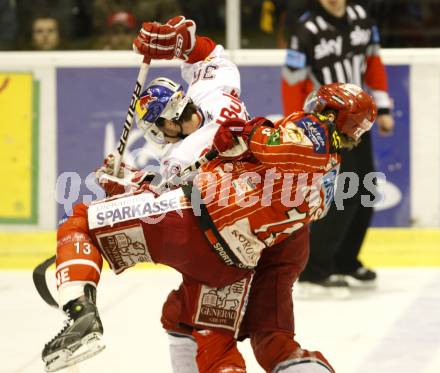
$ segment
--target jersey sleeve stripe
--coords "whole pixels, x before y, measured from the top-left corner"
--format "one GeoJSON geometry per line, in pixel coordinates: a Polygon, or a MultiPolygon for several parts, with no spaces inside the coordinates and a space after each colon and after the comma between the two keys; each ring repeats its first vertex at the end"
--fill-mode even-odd
{"type": "Polygon", "coordinates": [[[62,263],[56,267],[56,272],[68,266],[75,265],[86,265],[92,267],[100,274],[101,272],[97,264],[94,262],[90,260],[84,259],[71,259],[73,260],[68,260],[62,263]]]}

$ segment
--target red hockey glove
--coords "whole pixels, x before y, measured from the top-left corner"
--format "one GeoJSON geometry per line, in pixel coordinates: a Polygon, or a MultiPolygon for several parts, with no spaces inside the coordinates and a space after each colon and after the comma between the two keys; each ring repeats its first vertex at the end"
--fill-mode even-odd
{"type": "Polygon", "coordinates": [[[118,194],[125,193],[127,186],[127,192],[129,187],[125,184],[124,175],[128,172],[132,172],[126,168],[125,164],[121,163],[120,168],[117,175],[113,176],[114,168],[115,158],[113,154],[109,154],[104,160],[103,165],[95,171],[95,176],[98,183],[104,190],[107,196],[112,196],[118,194]]]}
{"type": "Polygon", "coordinates": [[[111,154],[106,157],[102,166],[96,170],[95,175],[97,182],[104,190],[109,198],[110,197],[119,194],[141,190],[148,190],[148,184],[155,176],[155,174],[138,170],[127,165],[122,162],[117,176],[113,176],[114,170],[114,155],[111,154]]]}
{"type": "Polygon", "coordinates": [[[225,121],[219,128],[214,138],[213,143],[214,148],[219,152],[219,156],[225,159],[230,159],[230,160],[243,158],[249,154],[248,147],[248,142],[252,131],[255,127],[263,124],[273,126],[271,122],[265,118],[257,117],[247,122],[238,118],[232,118],[225,121]]]}
{"type": "Polygon", "coordinates": [[[133,49],[137,52],[145,56],[150,59],[170,59],[177,58],[187,60],[190,53],[194,47],[196,39],[195,33],[196,29],[195,21],[187,20],[182,16],[176,16],[169,20],[166,24],[162,24],[155,22],[144,22],[141,29],[133,43],[133,49]]]}

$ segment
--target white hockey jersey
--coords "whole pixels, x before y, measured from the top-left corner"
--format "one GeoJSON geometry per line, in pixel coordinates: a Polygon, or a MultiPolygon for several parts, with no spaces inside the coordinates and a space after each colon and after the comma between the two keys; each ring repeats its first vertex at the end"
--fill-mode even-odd
{"type": "Polygon", "coordinates": [[[182,68],[182,76],[189,85],[187,94],[199,108],[199,113],[202,119],[199,127],[196,131],[177,143],[169,147],[162,158],[160,172],[163,177],[168,178],[196,161],[204,151],[211,148],[214,136],[220,124],[229,118],[236,118],[249,119],[244,103],[239,99],[240,91],[240,75],[237,66],[226,56],[224,48],[218,44],[206,59],[193,64],[183,63],[182,68]]]}

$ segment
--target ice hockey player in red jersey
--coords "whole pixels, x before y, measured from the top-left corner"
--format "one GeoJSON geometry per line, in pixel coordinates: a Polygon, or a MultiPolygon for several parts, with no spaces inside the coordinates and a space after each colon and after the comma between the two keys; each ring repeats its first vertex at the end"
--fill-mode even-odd
{"type": "Polygon", "coordinates": [[[376,113],[373,99],[358,87],[350,84],[325,85],[309,96],[304,106],[305,112],[295,113],[274,124],[262,118],[251,121],[228,120],[221,126],[214,139],[214,145],[220,153],[219,158],[207,164],[194,182],[194,187],[178,188],[158,197],[144,190],[100,201],[89,206],[82,204],[75,206],[73,213],[58,229],[57,259],[57,276],[59,285],[77,281],[85,282],[84,295],[62,306],[72,320],[44,349],[43,358],[49,371],[73,364],[98,352],[102,347],[102,327],[94,300],[104,257],[117,274],[139,261],[150,261],[171,266],[183,274],[184,306],[179,319],[194,328],[193,334],[199,346],[197,361],[200,372],[221,372],[226,367],[232,372],[245,372],[245,364],[236,347],[235,337],[244,331],[250,334],[252,346],[266,348],[266,354],[258,360],[267,371],[297,372],[298,365],[308,367],[308,372],[334,372],[322,355],[302,350],[293,339],[293,333],[278,332],[253,335],[251,321],[239,331],[249,295],[249,311],[259,306],[252,303],[252,277],[263,250],[274,250],[292,237],[305,239],[298,257],[307,257],[307,226],[310,221],[322,217],[332,199],[335,178],[338,170],[340,148],[353,145],[374,121],[376,113]],[[287,337],[290,342],[289,350],[281,348],[287,337]],[[171,226],[174,234],[168,234],[171,226]]]}

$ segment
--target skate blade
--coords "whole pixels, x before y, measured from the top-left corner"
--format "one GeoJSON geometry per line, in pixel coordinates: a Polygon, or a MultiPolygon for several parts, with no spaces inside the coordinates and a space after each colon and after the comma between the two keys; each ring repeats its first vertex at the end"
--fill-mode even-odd
{"type": "Polygon", "coordinates": [[[311,283],[304,282],[295,284],[293,294],[295,299],[312,300],[329,299],[342,300],[350,298],[351,294],[350,289],[346,287],[326,287],[318,285],[311,283]]]}
{"type": "Polygon", "coordinates": [[[102,335],[98,333],[92,333],[82,338],[80,342],[72,345],[67,349],[60,350],[46,357],[44,360],[46,364],[45,371],[48,372],[54,372],[73,365],[92,357],[96,355],[105,348],[105,344],[102,338],[102,335]]]}
{"type": "Polygon", "coordinates": [[[375,289],[377,286],[377,279],[374,280],[362,281],[348,275],[347,275],[343,277],[348,283],[351,288],[364,289],[375,289]]]}

